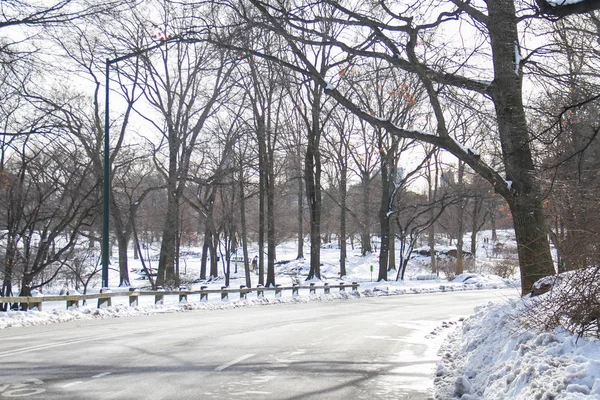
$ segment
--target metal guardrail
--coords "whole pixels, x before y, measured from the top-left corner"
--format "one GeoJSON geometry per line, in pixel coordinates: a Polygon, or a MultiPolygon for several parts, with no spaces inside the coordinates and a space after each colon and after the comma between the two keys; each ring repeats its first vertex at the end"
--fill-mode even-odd
{"type": "Polygon", "coordinates": [[[43,302],[58,301],[65,301],[67,309],[77,308],[82,300],[98,300],[98,308],[110,307],[112,297],[129,297],[129,306],[138,306],[140,296],[154,296],[154,304],[163,304],[165,295],[178,295],[180,303],[187,303],[189,296],[200,295],[200,302],[207,301],[209,294],[220,294],[222,302],[228,300],[230,294],[239,293],[239,299],[246,299],[249,294],[256,293],[257,298],[264,298],[265,292],[275,292],[275,297],[281,297],[284,291],[291,290],[293,296],[298,296],[300,290],[309,290],[310,295],[315,295],[317,290],[322,290],[325,295],[331,293],[331,289],[338,289],[341,293],[347,290],[358,291],[359,284],[355,282],[348,284],[341,282],[332,286],[326,283],[321,286],[317,286],[313,283],[305,285],[280,286],[268,287],[258,286],[254,288],[248,288],[243,285],[238,289],[223,287],[219,289],[210,289],[206,286],[202,286],[199,290],[164,290],[142,291],[132,288],[128,291],[122,291],[116,292],[108,291],[92,294],[33,296],[0,297],[0,305],[19,303],[21,310],[36,309],[41,311],[43,302]]]}

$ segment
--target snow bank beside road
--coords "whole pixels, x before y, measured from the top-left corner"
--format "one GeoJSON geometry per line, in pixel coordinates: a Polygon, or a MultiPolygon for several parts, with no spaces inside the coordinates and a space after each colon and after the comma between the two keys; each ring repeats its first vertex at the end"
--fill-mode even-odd
{"type": "MultiPolygon", "coordinates": [[[[99,309],[93,306],[83,306],[79,308],[70,310],[49,309],[44,306],[45,311],[40,312],[36,310],[0,312],[0,330],[5,328],[29,326],[86,319],[103,319],[171,312],[177,312],[200,309],[213,310],[249,306],[316,301],[329,301],[356,298],[362,296],[368,297],[470,290],[510,288],[515,286],[515,282],[507,281],[497,277],[484,277],[480,276],[464,282],[421,281],[415,282],[399,282],[391,281],[384,284],[373,282],[360,283],[360,288],[358,292],[351,291],[310,296],[306,295],[294,297],[288,295],[280,298],[266,297],[262,299],[232,300],[224,302],[217,300],[206,302],[190,302],[186,304],[180,304],[176,302],[159,305],[143,305],[136,307],[120,305],[99,309]]],[[[60,303],[60,307],[64,307],[64,303],[60,303]]],[[[90,304],[94,304],[93,300],[90,304]]]]}
{"type": "Polygon", "coordinates": [[[358,292],[349,292],[312,296],[252,299],[235,301],[217,302],[193,302],[185,304],[163,304],[132,307],[121,305],[103,308],[89,307],[85,306],[77,309],[67,310],[38,311],[36,310],[0,312],[0,329],[15,327],[21,327],[89,319],[105,319],[134,316],[195,310],[216,310],[249,306],[288,303],[304,303],[310,301],[329,301],[361,297],[358,292]]]}
{"type": "Polygon", "coordinates": [[[436,399],[489,400],[508,399],[514,400],[579,399],[600,399],[600,342],[583,339],[562,330],[556,330],[551,333],[535,333],[521,328],[516,318],[524,304],[520,301],[502,305],[492,304],[478,308],[475,315],[464,321],[463,326],[451,334],[439,352],[443,358],[437,369],[435,381],[436,389],[436,399]]]}

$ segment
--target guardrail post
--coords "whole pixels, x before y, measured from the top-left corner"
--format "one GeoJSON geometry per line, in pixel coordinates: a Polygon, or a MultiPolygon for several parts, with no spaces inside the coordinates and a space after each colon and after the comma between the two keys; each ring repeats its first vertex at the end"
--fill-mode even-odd
{"type": "MultiPolygon", "coordinates": [[[[160,293],[159,293],[155,295],[155,304],[164,304],[164,294],[160,293]]],[[[160,291],[164,292],[165,291],[164,288],[160,287],[157,287],[157,291],[162,292],[160,291]]]]}
{"type": "Polygon", "coordinates": [[[264,286],[260,284],[258,285],[257,286],[257,298],[264,298],[264,286]]]}
{"type": "Polygon", "coordinates": [[[244,285],[240,285],[240,299],[243,300],[247,299],[247,293],[246,286],[244,285]]]}
{"type": "MultiPolygon", "coordinates": [[[[67,310],[74,308],[78,308],[79,307],[79,303],[78,299],[74,299],[70,300],[68,299],[66,303],[67,310]]],[[[67,291],[66,295],[68,296],[71,294],[67,291]]]]}
{"type": "MultiPolygon", "coordinates": [[[[98,297],[98,308],[104,308],[112,306],[111,297],[108,297],[104,298],[100,297],[99,299],[98,297]]],[[[102,288],[100,291],[101,295],[103,293],[112,293],[110,289],[108,288],[102,288]]]]}
{"type": "Polygon", "coordinates": [[[132,307],[137,307],[139,304],[139,289],[131,287],[129,290],[130,290],[129,301],[129,306],[132,307]]]}
{"type": "Polygon", "coordinates": [[[324,294],[330,294],[330,290],[329,283],[324,283],[324,294]]]}
{"type": "Polygon", "coordinates": [[[203,302],[207,302],[208,300],[208,293],[203,291],[207,290],[208,287],[206,286],[201,286],[200,301],[203,302]]]}
{"type": "Polygon", "coordinates": [[[276,284],[275,287],[275,297],[277,298],[281,298],[282,294],[281,284],[276,284]]]}
{"type": "Polygon", "coordinates": [[[228,301],[228,292],[224,290],[228,289],[227,288],[226,286],[222,286],[221,289],[221,300],[224,301],[228,301]]]}
{"type": "MultiPolygon", "coordinates": [[[[180,293],[179,296],[179,303],[182,304],[187,304],[188,296],[188,294],[186,293],[180,293]]],[[[180,292],[186,290],[186,288],[181,287],[179,288],[180,292]]]]}
{"type": "Polygon", "coordinates": [[[345,292],[345,285],[344,287],[345,283],[344,282],[340,282],[340,292],[345,292]]]}
{"type": "Polygon", "coordinates": [[[36,308],[37,308],[38,311],[42,311],[42,302],[41,300],[37,302],[31,302],[29,306],[28,304],[25,309],[25,310],[30,309],[30,310],[36,308]]]}
{"type": "Polygon", "coordinates": [[[310,283],[310,295],[314,295],[316,294],[315,283],[310,283]]]}
{"type": "Polygon", "coordinates": [[[358,286],[359,286],[358,282],[352,282],[352,291],[354,292],[358,291],[358,286]]]}
{"type": "Polygon", "coordinates": [[[298,286],[300,285],[296,284],[293,284],[292,287],[292,295],[293,297],[297,297],[298,295],[298,290],[299,292],[298,286]]]}

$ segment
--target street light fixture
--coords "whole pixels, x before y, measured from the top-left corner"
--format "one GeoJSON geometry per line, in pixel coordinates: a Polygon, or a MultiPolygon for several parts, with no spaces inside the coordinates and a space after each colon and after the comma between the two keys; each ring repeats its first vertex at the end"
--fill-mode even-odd
{"type": "Polygon", "coordinates": [[[108,273],[109,261],[109,238],[110,188],[110,148],[109,125],[110,121],[109,114],[109,81],[110,66],[124,60],[131,58],[136,57],[167,44],[170,41],[176,40],[176,38],[161,38],[161,42],[146,48],[140,49],[116,58],[112,59],[107,58],[105,62],[105,74],[106,78],[105,89],[105,120],[104,143],[103,185],[103,218],[102,223],[103,227],[102,234],[101,260],[102,268],[102,289],[105,290],[109,287],[108,273]]]}

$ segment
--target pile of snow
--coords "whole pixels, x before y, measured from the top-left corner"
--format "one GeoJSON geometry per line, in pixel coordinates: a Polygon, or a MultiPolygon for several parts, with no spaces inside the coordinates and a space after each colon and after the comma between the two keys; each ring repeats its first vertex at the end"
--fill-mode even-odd
{"type": "Polygon", "coordinates": [[[491,304],[476,309],[476,314],[464,321],[463,325],[450,335],[440,350],[442,359],[436,371],[435,384],[436,399],[460,399],[464,400],[499,399],[523,400],[536,399],[600,399],[600,343],[571,333],[560,327],[548,332],[538,331],[526,328],[522,318],[531,299],[525,299],[501,305],[491,304]]]}
{"type": "Polygon", "coordinates": [[[224,301],[180,303],[149,305],[132,307],[124,305],[119,305],[103,308],[98,308],[87,306],[66,310],[36,311],[38,310],[0,312],[0,329],[38,325],[71,321],[76,320],[105,319],[174,312],[181,312],[195,310],[218,310],[250,306],[290,303],[305,303],[311,301],[329,301],[359,298],[359,292],[348,291],[344,292],[311,296],[305,296],[274,298],[259,298],[234,301],[224,301]]]}

